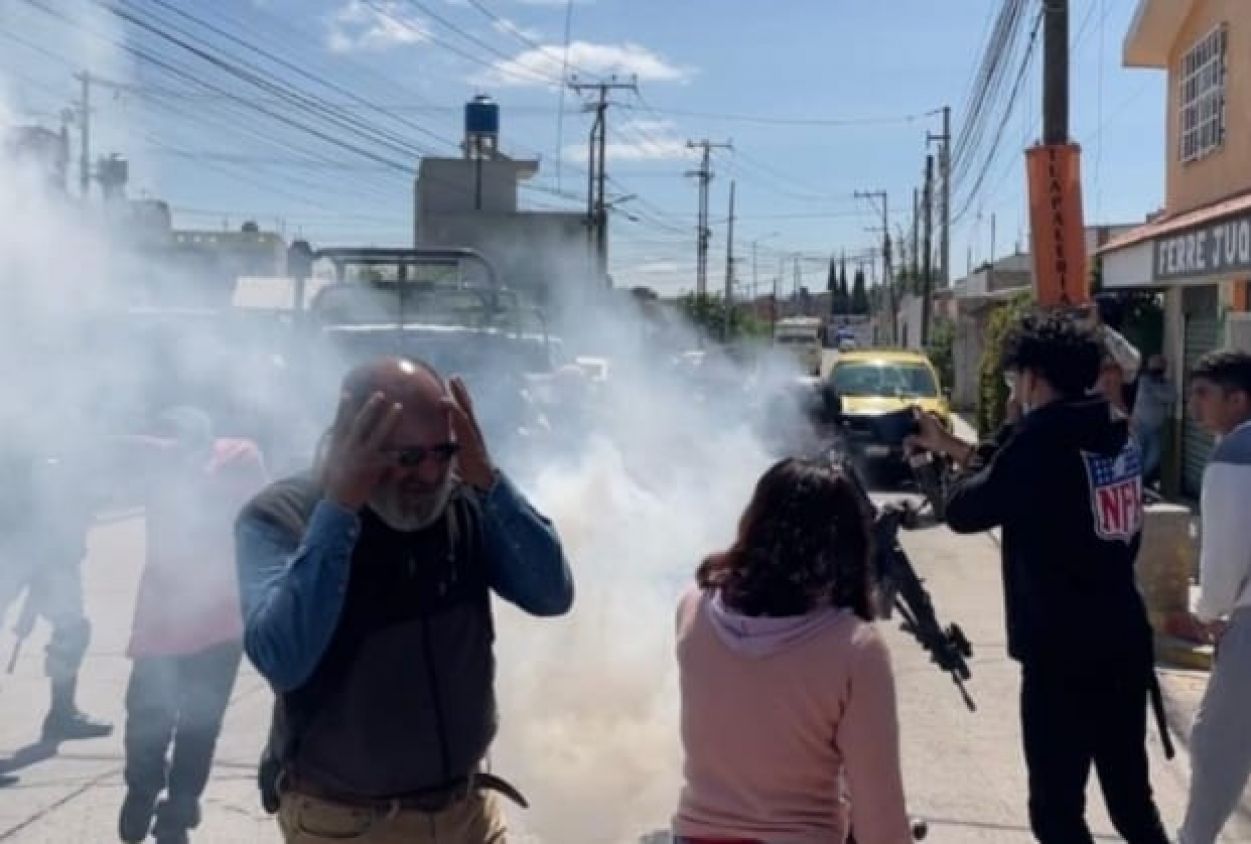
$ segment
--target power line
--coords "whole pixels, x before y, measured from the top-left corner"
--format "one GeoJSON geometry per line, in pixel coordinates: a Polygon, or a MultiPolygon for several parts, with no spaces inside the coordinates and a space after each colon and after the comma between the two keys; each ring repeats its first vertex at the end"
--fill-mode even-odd
{"type": "MultiPolygon", "coordinates": [[[[508,55],[491,44],[446,19],[420,0],[404,0],[409,4],[417,8],[430,18],[467,41],[496,56],[506,63],[514,62],[515,57],[508,55]]],[[[533,81],[541,81],[551,84],[563,84],[563,79],[548,76],[529,69],[524,69],[525,73],[533,77],[533,81]]],[[[500,70],[501,66],[484,60],[467,52],[460,53],[470,60],[494,70],[500,70]]],[[[400,20],[409,28],[413,30],[412,24],[396,18],[388,12],[375,0],[364,0],[375,10],[385,14],[393,20],[400,20]]]]}
{"type": "Polygon", "coordinates": [[[455,147],[456,142],[440,135],[417,123],[397,116],[392,112],[358,95],[352,90],[310,72],[301,66],[221,29],[183,10],[164,0],[147,0],[147,2],[154,3],[203,28],[302,77],[345,96],[352,102],[398,122],[441,143],[455,147]]]}
{"type": "Polygon", "coordinates": [[[1024,57],[1021,63],[997,128],[990,151],[981,166],[958,212],[952,216],[953,223],[959,221],[971,208],[981,189],[988,173],[998,155],[1004,131],[1014,111],[1015,104],[1020,94],[1022,86],[1027,76],[1037,44],[1037,37],[1043,18],[1041,11],[1037,17],[1029,38],[1024,57]]]}
{"type": "MultiPolygon", "coordinates": [[[[732,113],[727,113],[646,106],[646,110],[659,116],[676,116],[765,125],[824,127],[880,126],[889,125],[904,125],[928,118],[937,112],[927,112],[894,116],[855,118],[810,118],[732,113]]],[[[623,108],[634,108],[628,104],[622,103],[623,108]]]]}
{"type": "Polygon", "coordinates": [[[231,76],[282,98],[295,107],[320,116],[338,128],[353,132],[374,144],[400,154],[421,157],[427,151],[388,130],[365,123],[357,118],[340,113],[318,96],[300,90],[289,84],[273,81],[262,69],[243,61],[232,61],[215,54],[205,47],[192,43],[193,36],[181,29],[155,24],[119,7],[110,5],[106,0],[94,0],[97,4],[107,9],[124,21],[168,43],[185,51],[231,76]]]}
{"type": "MultiPolygon", "coordinates": [[[[958,182],[968,170],[975,168],[973,160],[984,141],[986,132],[1003,103],[1004,88],[1016,55],[1019,51],[1027,0],[1004,0],[980,63],[974,87],[969,101],[965,106],[962,124],[956,134],[952,157],[952,169],[958,182]]],[[[999,139],[993,136],[992,143],[999,139]]]]}

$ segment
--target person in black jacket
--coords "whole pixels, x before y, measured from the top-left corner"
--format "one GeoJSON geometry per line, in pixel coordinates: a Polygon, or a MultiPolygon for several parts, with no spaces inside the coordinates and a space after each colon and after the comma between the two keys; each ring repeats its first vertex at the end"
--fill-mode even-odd
{"type": "Polygon", "coordinates": [[[1152,634],[1133,573],[1143,525],[1141,452],[1129,433],[1128,420],[1114,411],[1104,397],[1091,394],[1104,352],[1095,330],[1084,320],[1058,313],[1026,315],[1009,334],[1001,357],[1020,417],[982,447],[963,443],[929,415],[919,415],[920,431],[910,445],[946,454],[969,470],[951,488],[947,503],[947,524],[959,534],[1001,528],[1009,654],[1022,664],[1021,725],[1029,777],[1031,827],[1042,844],[1093,844],[1084,816],[1086,784],[1092,763],[1097,771],[1113,825],[1130,844],[1167,844],[1168,840],[1152,797],[1145,746],[1149,695],[1154,684],[1152,634]]]}

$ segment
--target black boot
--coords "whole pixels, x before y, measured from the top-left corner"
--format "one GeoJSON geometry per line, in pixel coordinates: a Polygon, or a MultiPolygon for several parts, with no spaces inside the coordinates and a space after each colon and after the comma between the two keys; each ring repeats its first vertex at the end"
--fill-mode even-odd
{"type": "Polygon", "coordinates": [[[109,723],[95,720],[78,710],[74,702],[76,691],[76,677],[68,680],[54,680],[52,684],[52,702],[50,710],[44,722],[42,736],[44,741],[52,741],[99,738],[111,735],[113,728],[109,723]]]}
{"type": "Polygon", "coordinates": [[[189,844],[189,830],[198,826],[200,821],[200,808],[197,800],[185,800],[172,797],[162,801],[157,808],[156,819],[152,832],[158,844],[189,844]]]}
{"type": "Polygon", "coordinates": [[[146,840],[151,830],[156,809],[157,795],[128,789],[120,811],[118,829],[120,841],[130,844],[138,844],[146,840]]]}

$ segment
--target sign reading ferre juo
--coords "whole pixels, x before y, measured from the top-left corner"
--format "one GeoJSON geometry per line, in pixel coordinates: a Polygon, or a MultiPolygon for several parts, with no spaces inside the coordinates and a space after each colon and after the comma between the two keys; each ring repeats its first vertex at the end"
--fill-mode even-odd
{"type": "Polygon", "coordinates": [[[1034,290],[1038,304],[1045,306],[1071,306],[1089,303],[1090,297],[1080,175],[1080,149],[1076,144],[1037,146],[1026,151],[1034,266],[1034,290]]]}
{"type": "Polygon", "coordinates": [[[1251,211],[1195,226],[1172,235],[1158,236],[1153,243],[1154,257],[1154,280],[1160,281],[1228,275],[1251,270],[1251,211]]]}

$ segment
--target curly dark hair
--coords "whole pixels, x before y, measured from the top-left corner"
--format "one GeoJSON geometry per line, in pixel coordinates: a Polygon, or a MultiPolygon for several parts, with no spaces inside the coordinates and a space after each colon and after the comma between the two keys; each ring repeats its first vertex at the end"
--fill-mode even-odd
{"type": "Polygon", "coordinates": [[[822,606],[847,608],[866,621],[873,618],[873,594],[871,517],[851,482],[838,467],[825,462],[788,458],[773,465],[759,480],[752,499],[740,521],[737,540],[729,550],[709,557],[699,568],[695,579],[702,588],[719,590],[725,605],[744,615],[777,617],[800,615],[822,606]]]}
{"type": "Polygon", "coordinates": [[[1042,378],[1064,398],[1079,398],[1087,394],[1098,378],[1104,355],[1104,349],[1096,327],[1079,315],[1061,312],[1032,312],[1024,315],[1007,333],[1001,355],[1002,366],[1009,371],[1029,371],[1042,378]]]}

